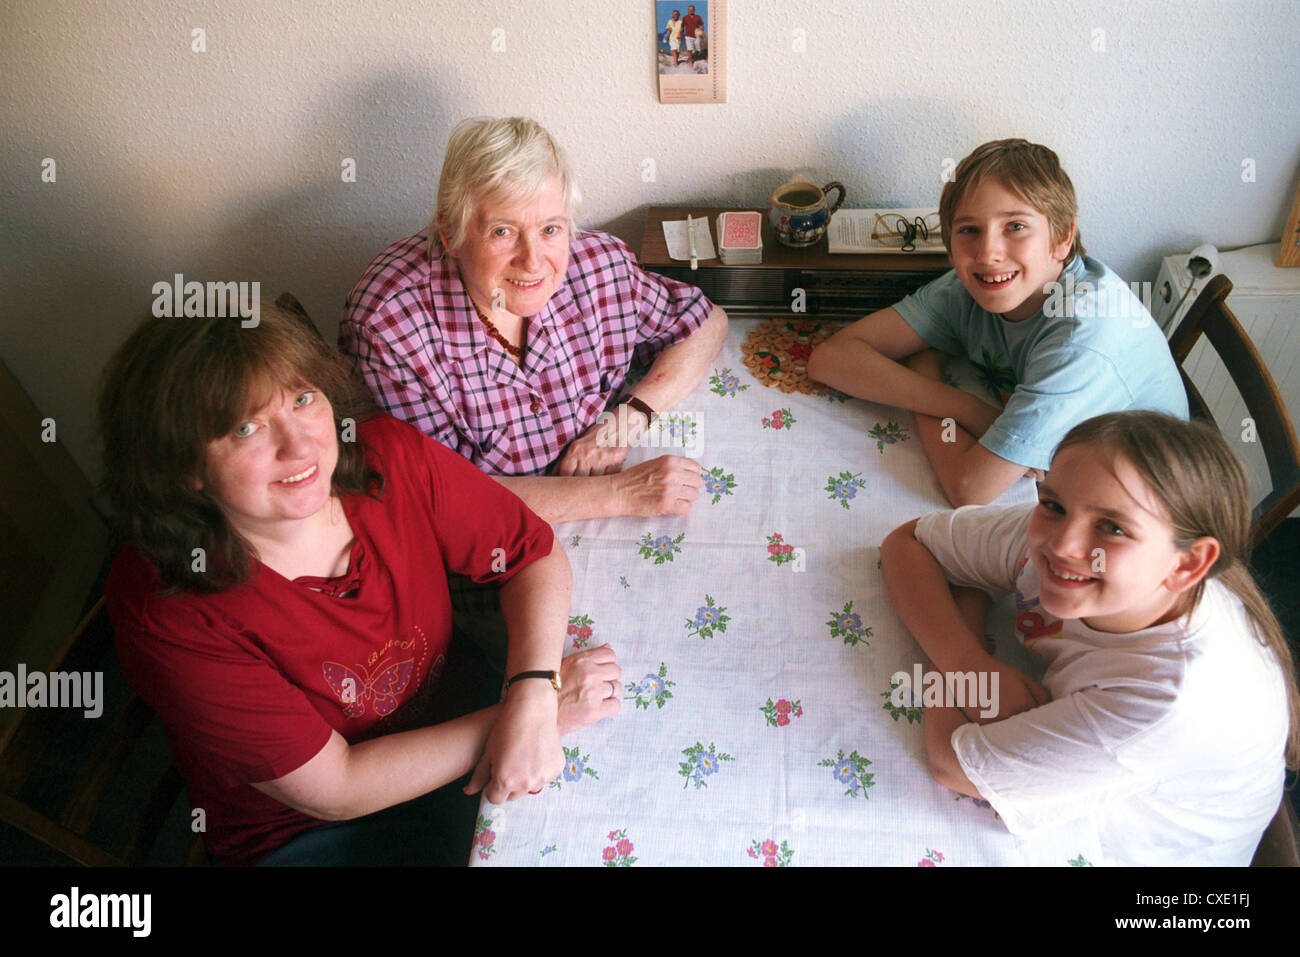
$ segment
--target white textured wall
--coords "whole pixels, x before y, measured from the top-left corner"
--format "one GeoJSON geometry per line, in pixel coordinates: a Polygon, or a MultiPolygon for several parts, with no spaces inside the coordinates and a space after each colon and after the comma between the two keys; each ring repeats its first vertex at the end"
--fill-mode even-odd
{"type": "Polygon", "coordinates": [[[89,474],[97,473],[89,417],[94,383],[109,351],[152,304],[151,285],[178,272],[197,279],[260,280],[268,292],[290,287],[331,337],[345,293],[376,251],[427,221],[447,131],[465,115],[523,113],[541,120],[570,151],[587,195],[582,221],[638,239],[640,209],[648,204],[762,205],[773,187],[797,172],[846,182],[851,206],[935,203],[943,165],[986,139],[1020,134],[1059,151],[1081,195],[1081,229],[1090,251],[1131,279],[1153,278],[1159,257],[1208,239],[1225,248],[1277,238],[1300,168],[1300,3],[1250,0],[999,0],[733,0],[729,21],[727,106],[658,105],[650,46],[651,0],[466,0],[400,4],[370,0],[313,0],[113,3],[44,1],[5,4],[0,25],[0,170],[2,316],[0,353],[89,474]],[[342,158],[357,160],[358,182],[340,182],[342,158]],[[206,29],[207,53],[192,53],[190,30],[206,29]],[[57,161],[57,183],[39,179],[44,157],[57,161]],[[806,53],[790,52],[795,29],[804,30],[806,53]],[[655,160],[657,180],[642,181],[643,159],[655,160]],[[1254,159],[1256,182],[1241,181],[1245,158],[1254,159]],[[491,50],[499,27],[506,50],[491,50]]]}

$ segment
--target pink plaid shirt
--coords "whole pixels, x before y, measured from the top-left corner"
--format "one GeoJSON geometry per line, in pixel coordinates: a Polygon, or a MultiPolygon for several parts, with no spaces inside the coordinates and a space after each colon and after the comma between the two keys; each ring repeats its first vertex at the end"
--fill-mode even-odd
{"type": "Polygon", "coordinates": [[[390,246],[373,261],[348,296],[339,330],[339,350],[361,375],[381,406],[491,473],[518,475],[541,473],[561,455],[567,444],[590,428],[623,387],[634,361],[648,365],[663,349],[690,336],[708,317],[713,307],[698,288],[641,271],[630,248],[615,236],[579,230],[572,241],[566,278],[542,312],[528,320],[522,367],[490,338],[474,312],[453,257],[428,258],[426,230],[390,246]]]}

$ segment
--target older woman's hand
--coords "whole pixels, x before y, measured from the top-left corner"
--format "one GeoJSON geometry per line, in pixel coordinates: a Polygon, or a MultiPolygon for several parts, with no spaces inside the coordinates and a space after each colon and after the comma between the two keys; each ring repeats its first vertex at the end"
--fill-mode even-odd
{"type": "Polygon", "coordinates": [[[595,476],[613,473],[621,469],[628,453],[628,445],[605,440],[609,431],[602,423],[597,423],[581,436],[572,441],[555,467],[554,474],[561,476],[595,476]]]}
{"type": "Polygon", "coordinates": [[[632,467],[611,477],[620,503],[618,514],[649,517],[664,514],[688,514],[703,485],[701,465],[693,459],[675,455],[665,455],[632,467]]]}
{"type": "Polygon", "coordinates": [[[590,476],[612,474],[621,469],[631,446],[636,445],[648,430],[650,424],[646,415],[641,410],[631,409],[625,405],[619,407],[616,412],[604,412],[595,424],[571,443],[555,468],[555,474],[562,476],[590,476]]]}
{"type": "Polygon", "coordinates": [[[559,698],[558,729],[562,736],[618,713],[621,707],[620,693],[623,689],[619,683],[621,671],[613,651],[607,643],[563,658],[561,669],[562,688],[559,698]]]}

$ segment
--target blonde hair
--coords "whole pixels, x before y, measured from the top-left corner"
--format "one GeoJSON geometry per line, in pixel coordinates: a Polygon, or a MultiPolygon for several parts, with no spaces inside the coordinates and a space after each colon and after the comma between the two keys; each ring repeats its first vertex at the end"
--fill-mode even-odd
{"type": "Polygon", "coordinates": [[[1283,630],[1247,566],[1251,527],[1248,486],[1242,465],[1218,431],[1202,422],[1187,422],[1165,414],[1148,411],[1126,411],[1097,416],[1074,427],[1059,444],[1056,454],[1072,446],[1087,445],[1120,456],[1134,467],[1162,507],[1174,533],[1175,547],[1184,552],[1200,537],[1213,537],[1220,545],[1219,558],[1193,590],[1188,612],[1197,608],[1207,581],[1215,577],[1241,601],[1257,640],[1273,652],[1282,670],[1287,689],[1289,730],[1285,753],[1288,768],[1300,768],[1300,697],[1293,658],[1283,630]]]}
{"type": "MultiPolygon", "coordinates": [[[[1064,241],[1077,217],[1077,202],[1072,182],[1062,168],[1057,154],[1049,148],[1020,139],[1005,139],[985,143],[975,149],[957,165],[953,179],[943,187],[939,208],[942,237],[945,248],[950,252],[952,224],[960,201],[987,178],[992,177],[1018,198],[1046,216],[1050,226],[1053,247],[1064,241]]],[[[1077,229],[1066,261],[1075,256],[1084,256],[1086,252],[1077,229]]]]}
{"type": "Polygon", "coordinates": [[[530,199],[552,176],[560,180],[571,228],[581,195],[562,149],[539,123],[524,117],[464,119],[453,131],[449,140],[437,192],[437,206],[429,227],[429,256],[434,258],[443,246],[440,233],[445,233],[451,249],[459,248],[465,240],[470,220],[484,201],[522,201],[530,199]]]}

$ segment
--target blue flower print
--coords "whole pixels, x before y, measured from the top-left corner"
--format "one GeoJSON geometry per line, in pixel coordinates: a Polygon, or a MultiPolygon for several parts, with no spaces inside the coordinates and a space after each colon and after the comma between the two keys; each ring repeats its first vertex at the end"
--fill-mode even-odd
{"type": "Polygon", "coordinates": [[[700,628],[710,624],[715,623],[718,619],[718,613],[716,608],[707,606],[701,606],[697,610],[694,622],[696,627],[700,628]]]}
{"type": "Polygon", "coordinates": [[[862,627],[862,618],[856,613],[840,613],[835,615],[836,627],[845,632],[860,632],[862,627]]]}
{"type": "Polygon", "coordinates": [[[847,785],[853,785],[855,774],[855,769],[853,761],[847,758],[838,762],[834,768],[833,773],[837,781],[847,785]]]}
{"type": "Polygon", "coordinates": [[[837,476],[828,477],[827,484],[824,489],[829,493],[828,498],[837,501],[847,511],[850,507],[849,502],[855,498],[858,490],[865,487],[865,480],[861,478],[859,474],[843,471],[837,476]]]}

